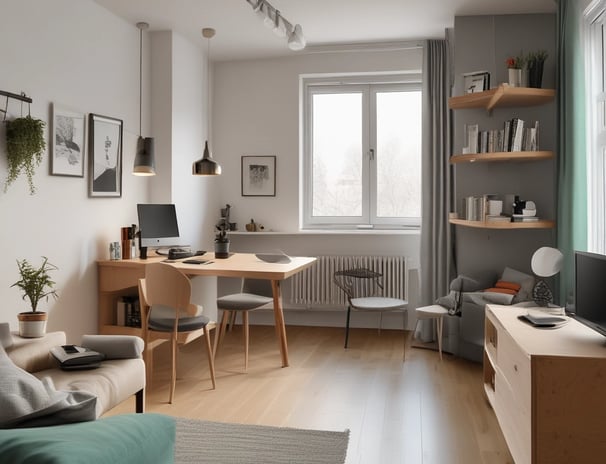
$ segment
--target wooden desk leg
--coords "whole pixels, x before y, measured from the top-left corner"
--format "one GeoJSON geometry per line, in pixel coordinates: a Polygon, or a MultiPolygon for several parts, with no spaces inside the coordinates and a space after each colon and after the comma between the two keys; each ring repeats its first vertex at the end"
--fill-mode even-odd
{"type": "Polygon", "coordinates": [[[287,341],[284,317],[280,284],[280,280],[272,280],[272,285],[274,309],[275,325],[279,343],[280,350],[282,358],[282,367],[289,367],[287,341]]]}

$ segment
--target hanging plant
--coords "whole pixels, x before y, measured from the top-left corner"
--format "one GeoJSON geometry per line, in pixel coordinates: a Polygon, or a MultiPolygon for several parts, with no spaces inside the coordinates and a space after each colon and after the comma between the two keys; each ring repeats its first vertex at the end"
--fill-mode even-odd
{"type": "Polygon", "coordinates": [[[22,172],[26,175],[31,196],[35,193],[35,187],[33,183],[33,177],[36,169],[40,164],[42,160],[42,153],[45,149],[46,145],[44,137],[44,130],[45,122],[39,119],[35,119],[28,115],[28,116],[15,119],[11,121],[6,121],[6,137],[7,147],[8,175],[5,185],[5,193],[8,188],[18,177],[22,172]]]}

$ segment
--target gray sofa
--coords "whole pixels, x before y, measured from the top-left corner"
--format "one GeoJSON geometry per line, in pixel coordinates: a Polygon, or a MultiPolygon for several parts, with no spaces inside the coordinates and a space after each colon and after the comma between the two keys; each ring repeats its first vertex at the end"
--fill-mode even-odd
{"type": "MultiPolygon", "coordinates": [[[[476,362],[483,362],[483,354],[485,314],[485,304],[502,304],[506,305],[522,303],[531,299],[532,291],[535,281],[534,277],[519,271],[506,267],[500,274],[495,271],[488,271],[465,275],[460,275],[451,282],[449,294],[437,299],[436,303],[441,305],[450,311],[444,319],[442,347],[443,351],[476,362]],[[508,295],[486,291],[495,285],[498,280],[517,283],[522,286],[516,295],[508,295]]],[[[434,341],[435,337],[432,325],[427,323],[432,321],[424,321],[417,336],[424,342],[434,341]]]]}

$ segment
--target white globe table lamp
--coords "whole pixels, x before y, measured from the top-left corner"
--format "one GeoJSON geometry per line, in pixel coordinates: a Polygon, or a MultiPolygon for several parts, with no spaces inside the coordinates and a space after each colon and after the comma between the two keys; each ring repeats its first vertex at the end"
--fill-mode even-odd
{"type": "MultiPolygon", "coordinates": [[[[534,274],[544,278],[553,276],[560,272],[563,264],[563,255],[558,249],[550,247],[540,247],[533,255],[531,261],[531,267],[534,274]]],[[[533,298],[537,306],[546,307],[553,303],[553,293],[545,281],[539,278],[533,289],[533,298]]]]}

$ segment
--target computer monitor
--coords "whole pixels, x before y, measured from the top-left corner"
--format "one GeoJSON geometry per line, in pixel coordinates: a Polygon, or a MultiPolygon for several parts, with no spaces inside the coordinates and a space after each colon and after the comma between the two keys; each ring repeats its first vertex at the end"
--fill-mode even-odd
{"type": "Polygon", "coordinates": [[[178,245],[180,240],[175,205],[173,204],[137,204],[137,210],[139,222],[139,228],[141,236],[141,247],[168,247],[178,245]]]}
{"type": "Polygon", "coordinates": [[[594,253],[575,251],[575,311],[570,315],[582,323],[588,326],[606,337],[606,305],[604,297],[604,289],[606,285],[606,256],[594,253]]]}

